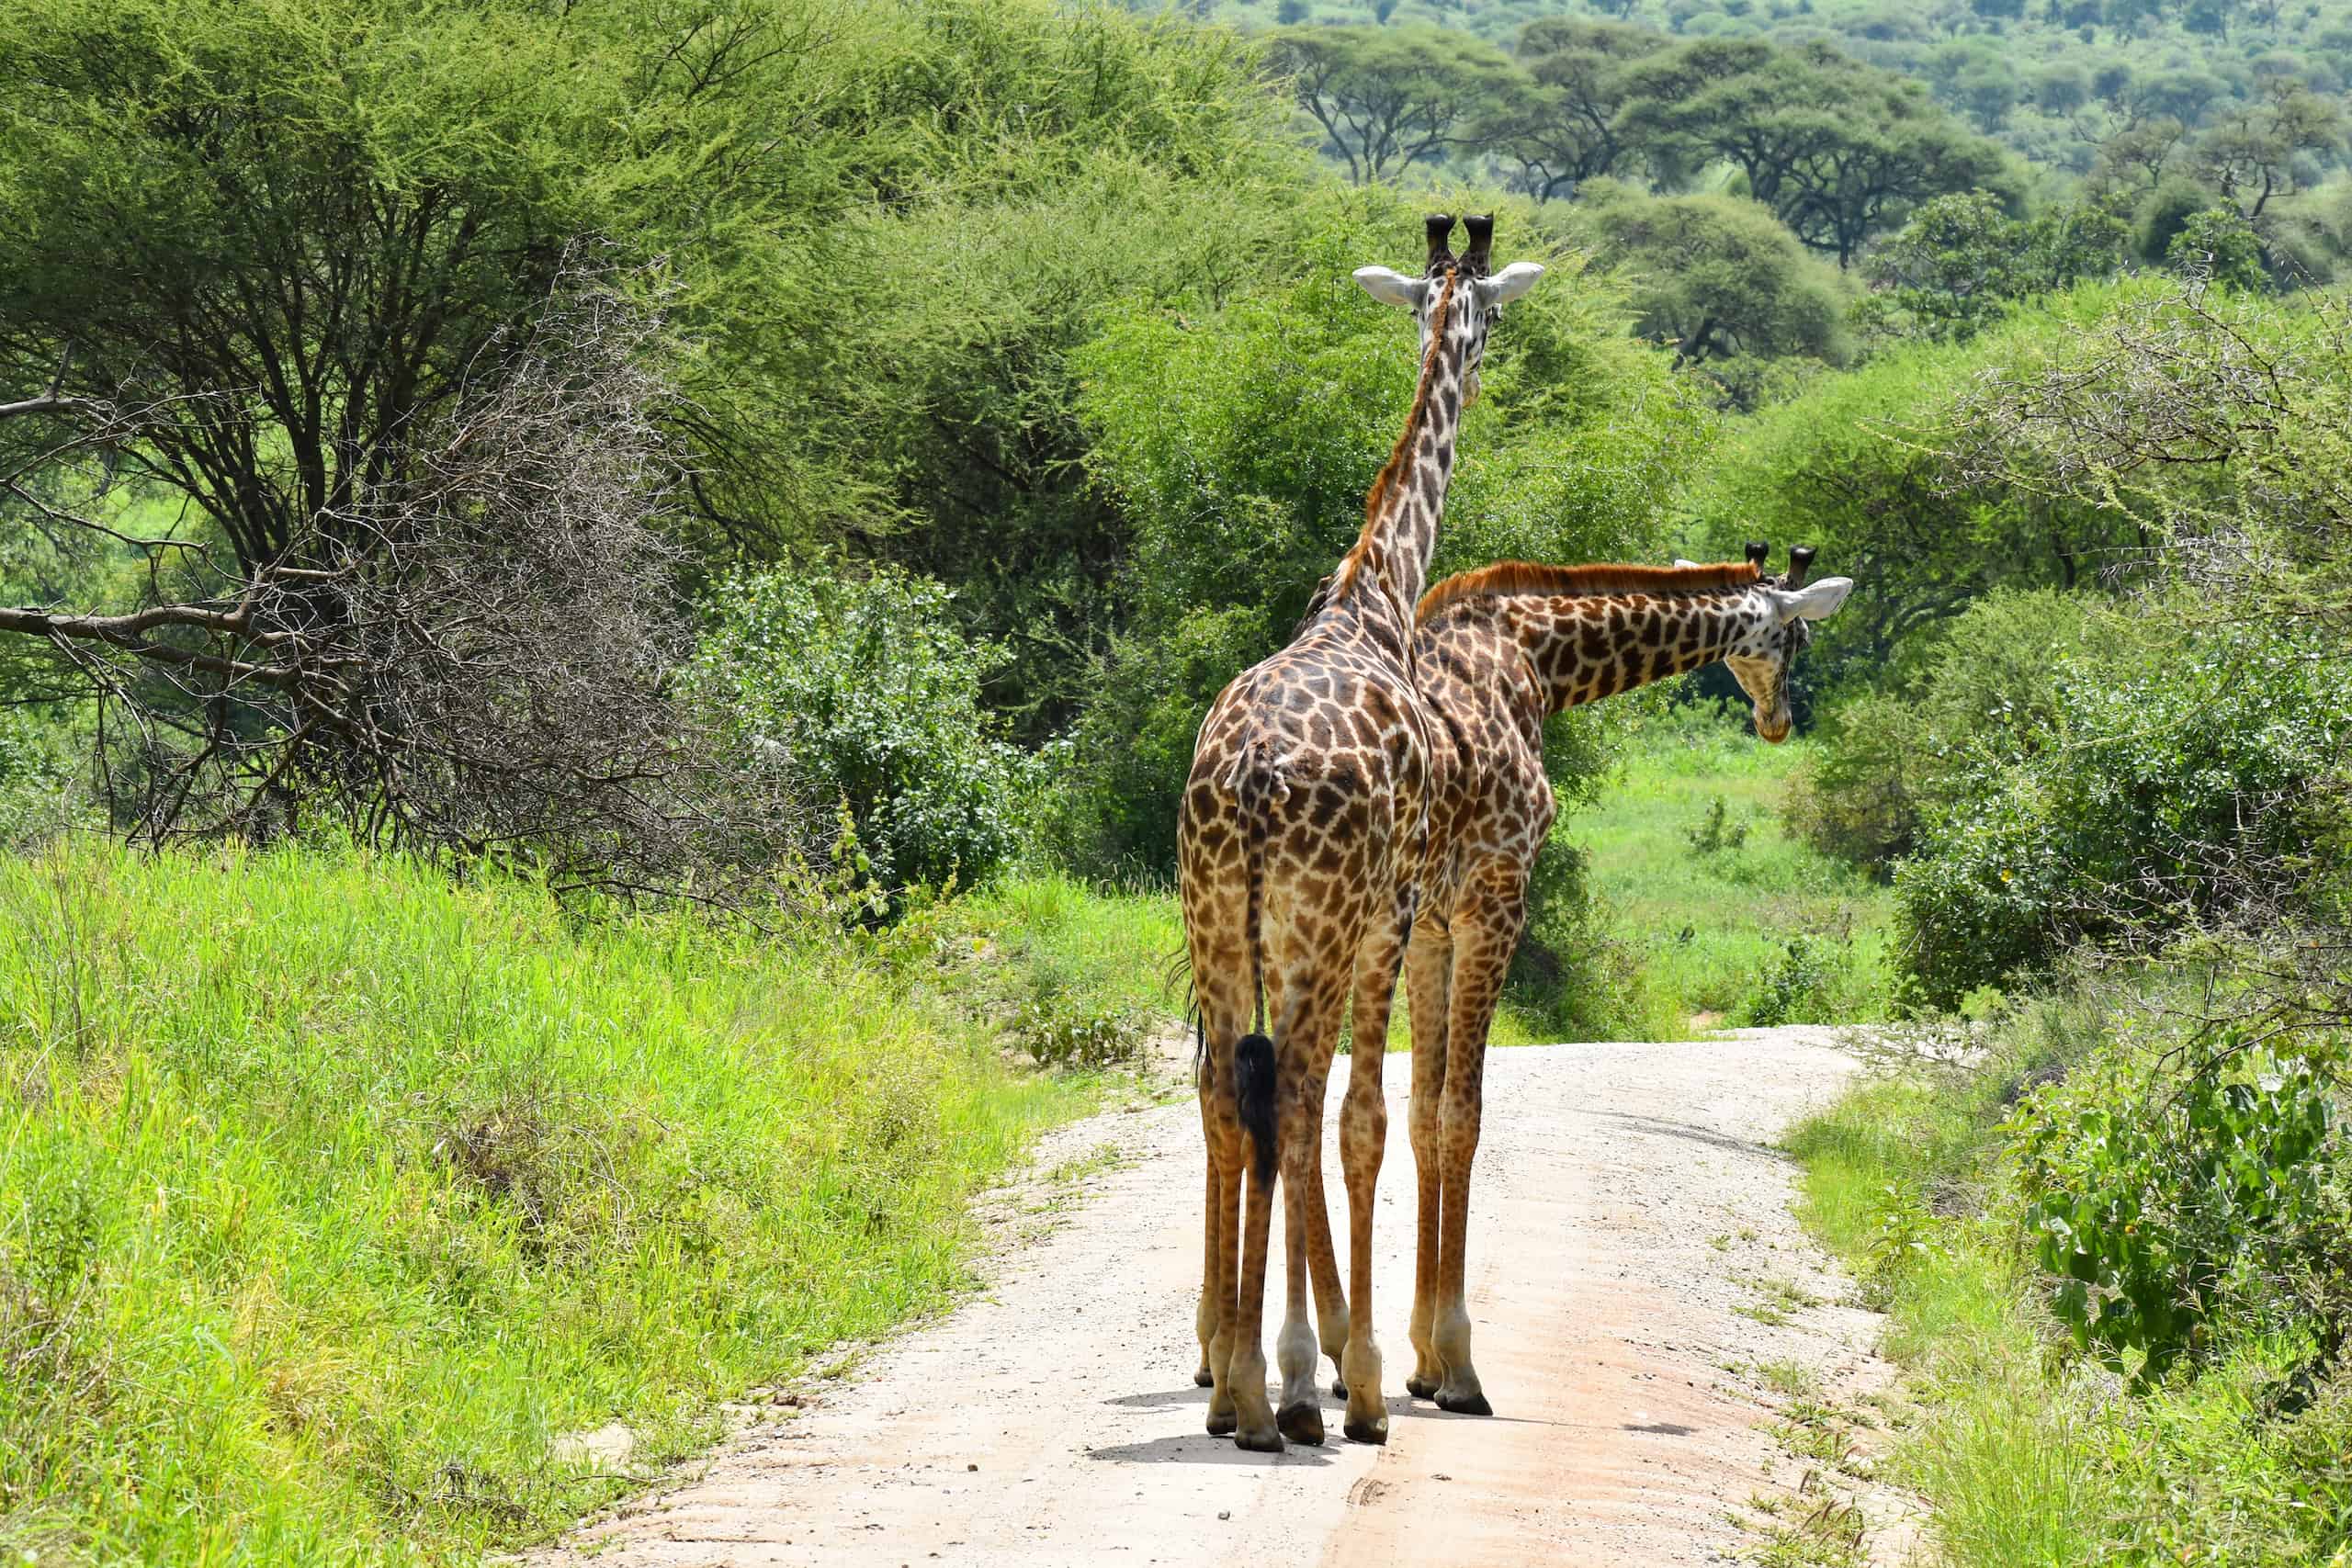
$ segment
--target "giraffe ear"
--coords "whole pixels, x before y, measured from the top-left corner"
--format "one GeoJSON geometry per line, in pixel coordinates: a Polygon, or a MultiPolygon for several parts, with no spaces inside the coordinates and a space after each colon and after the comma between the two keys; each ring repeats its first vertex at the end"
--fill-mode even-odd
{"type": "Polygon", "coordinates": [[[1428,280],[1408,277],[1385,267],[1375,265],[1359,268],[1352,275],[1355,280],[1375,300],[1409,309],[1418,309],[1428,292],[1428,280]]]}
{"type": "Polygon", "coordinates": [[[1853,579],[1843,577],[1829,577],[1798,590],[1767,589],[1778,612],[1778,620],[1783,624],[1799,617],[1817,621],[1834,615],[1853,587],[1853,579]]]}
{"type": "Polygon", "coordinates": [[[1544,273],[1544,267],[1530,261],[1512,264],[1478,285],[1489,307],[1496,307],[1519,298],[1528,292],[1544,273]]]}

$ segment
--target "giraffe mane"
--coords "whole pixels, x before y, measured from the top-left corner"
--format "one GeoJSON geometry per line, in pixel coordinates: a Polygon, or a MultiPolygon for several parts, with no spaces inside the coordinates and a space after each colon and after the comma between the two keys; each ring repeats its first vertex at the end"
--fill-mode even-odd
{"type": "Polygon", "coordinates": [[[1430,589],[1417,606],[1416,625],[1424,625],[1453,604],[1473,598],[1523,594],[1551,597],[1602,595],[1614,593],[1685,594],[1749,588],[1762,580],[1757,567],[1746,561],[1676,567],[1611,563],[1563,566],[1521,561],[1504,561],[1446,578],[1430,589]]]}
{"type": "Polygon", "coordinates": [[[1331,579],[1327,600],[1341,597],[1353,582],[1369,550],[1387,497],[1409,462],[1410,452],[1423,422],[1460,273],[1457,265],[1447,270],[1443,287],[1432,314],[1430,341],[1423,356],[1414,399],[1404,425],[1389,457],[1367,494],[1364,522],[1356,541],[1331,579]]]}

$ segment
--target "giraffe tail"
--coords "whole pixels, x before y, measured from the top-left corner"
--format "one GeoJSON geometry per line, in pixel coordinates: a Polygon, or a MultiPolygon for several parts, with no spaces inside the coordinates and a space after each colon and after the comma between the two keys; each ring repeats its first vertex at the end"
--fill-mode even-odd
{"type": "Polygon", "coordinates": [[[1258,1179],[1262,1185],[1272,1178],[1276,1149],[1275,1081],[1277,1077],[1274,1046],[1269,1035],[1254,1033],[1242,1037],[1236,1044],[1234,1077],[1240,1121],[1252,1144],[1258,1179]]]}

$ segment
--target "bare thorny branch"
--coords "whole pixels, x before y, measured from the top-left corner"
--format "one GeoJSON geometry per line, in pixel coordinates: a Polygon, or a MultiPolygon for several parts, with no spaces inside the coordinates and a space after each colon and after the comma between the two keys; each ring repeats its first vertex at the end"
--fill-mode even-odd
{"type": "MultiPolygon", "coordinates": [[[[104,794],[121,828],[149,844],[227,832],[263,840],[307,821],[332,820],[363,840],[439,856],[530,858],[571,886],[715,889],[723,872],[770,863],[806,814],[786,809],[778,781],[720,752],[719,728],[682,709],[668,678],[686,642],[675,582],[682,564],[662,526],[688,476],[663,433],[672,406],[660,316],[628,299],[627,279],[572,265],[536,322],[496,338],[469,368],[456,398],[402,433],[372,483],[310,518],[286,549],[253,569],[232,567],[192,539],[131,539],[150,556],[148,604],[107,614],[40,605],[0,608],[0,629],[40,639],[99,705],[97,763],[104,794]]],[[[55,420],[66,432],[0,479],[0,490],[48,524],[120,543],[125,534],[41,492],[69,465],[136,445],[149,413],[47,395],[0,406],[0,417],[55,420]]]]}

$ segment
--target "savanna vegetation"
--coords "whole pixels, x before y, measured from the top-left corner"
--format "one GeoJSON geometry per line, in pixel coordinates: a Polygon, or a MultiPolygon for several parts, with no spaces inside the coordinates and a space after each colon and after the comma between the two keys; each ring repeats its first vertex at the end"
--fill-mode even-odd
{"type": "Polygon", "coordinates": [[[1751,1023],[1895,1022],[1888,1072],[1800,1134],[1819,1223],[1893,1314],[1920,1413],[1897,1458],[1954,1562],[2330,1561],[2346,1541],[2342,1035],[2352,992],[2346,750],[2352,332],[2339,295],[2349,14],[2316,5],[1317,4],[1149,14],[1023,0],[512,5],[27,0],[0,25],[0,1548],[37,1562],[468,1561],[547,1532],[620,1483],[559,1438],[618,1421],[654,1461],[707,1436],[719,1401],[946,1299],[962,1279],[964,1200],[1175,1021],[1172,801],[1202,713],[1226,680],[1278,646],[1356,526],[1413,382],[1411,330],[1346,276],[1413,259],[1422,209],[1499,209],[1503,250],[1551,270],[1493,331],[1436,563],[1736,557],[1746,539],[1809,544],[1860,585],[1798,671],[1799,737],[1762,748],[1718,671],[1554,720],[1547,757],[1561,804],[1498,1039],[1675,1038],[1751,1023]]]}

